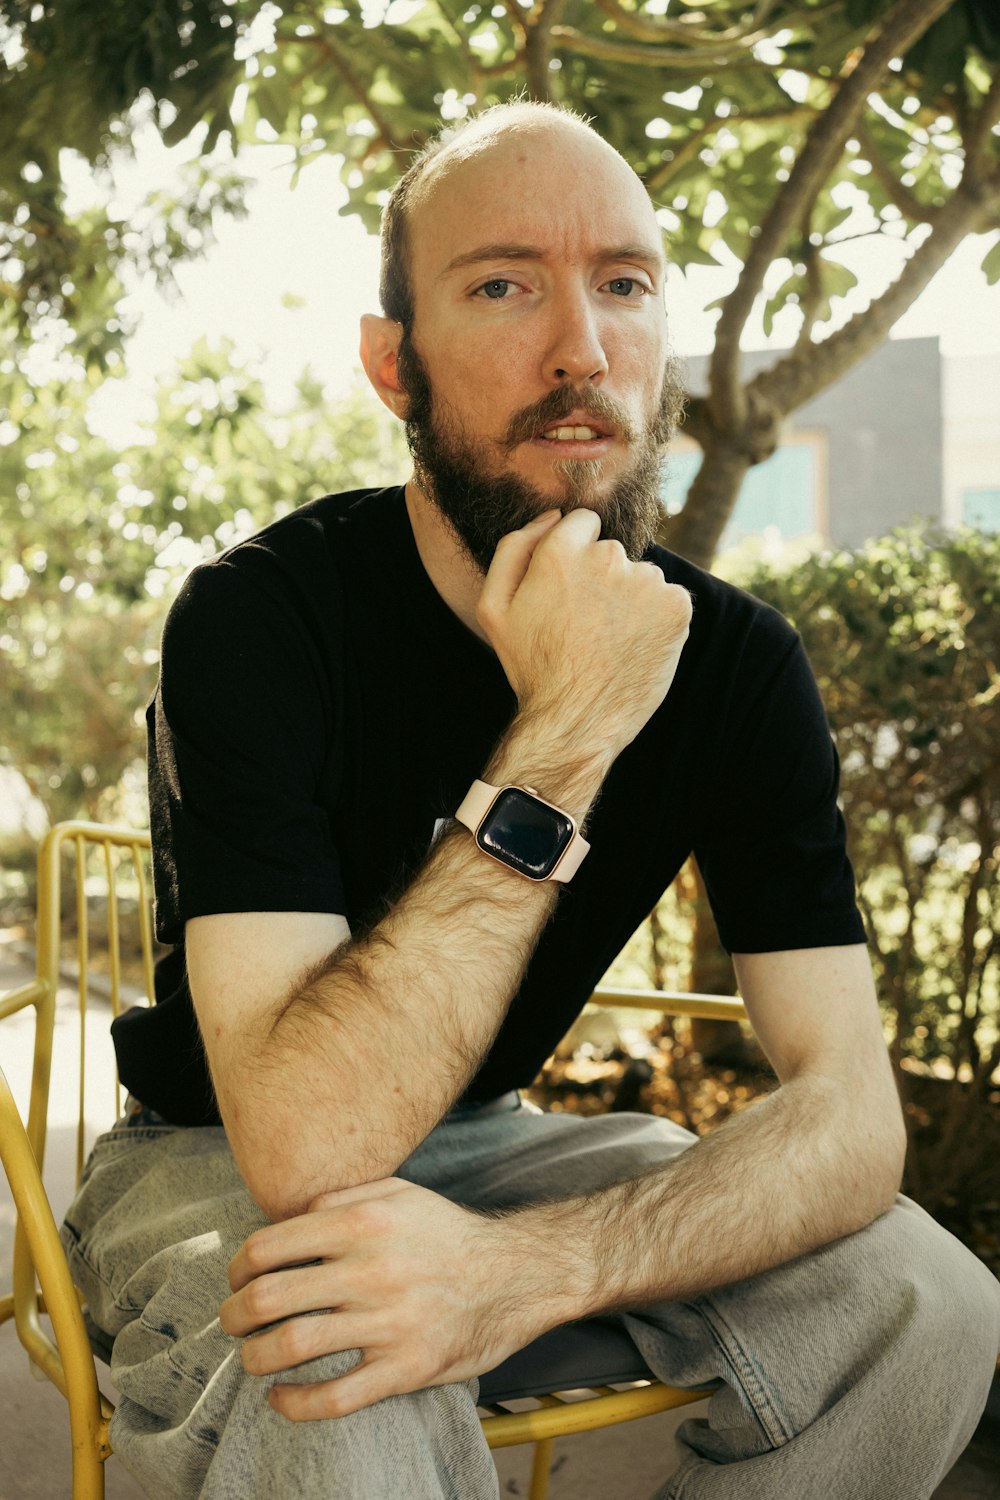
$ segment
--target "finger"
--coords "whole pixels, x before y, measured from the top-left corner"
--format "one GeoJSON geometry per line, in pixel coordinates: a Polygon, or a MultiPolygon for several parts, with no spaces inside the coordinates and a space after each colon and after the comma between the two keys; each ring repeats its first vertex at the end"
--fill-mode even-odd
{"type": "Polygon", "coordinates": [[[510,603],[526,572],[535,549],[543,538],[557,525],[561,518],[561,512],[554,508],[544,512],[525,526],[502,537],[495,551],[480,597],[480,609],[485,602],[487,609],[503,609],[510,603]]]}
{"type": "Polygon", "coordinates": [[[309,1385],[275,1384],[268,1394],[268,1401],[274,1410],[293,1421],[306,1421],[345,1416],[392,1395],[400,1394],[415,1387],[392,1380],[391,1369],[384,1361],[366,1359],[349,1373],[335,1380],[309,1385]]]}
{"type": "Polygon", "coordinates": [[[373,1336],[371,1316],[329,1312],[293,1318],[268,1331],[244,1339],[240,1350],[243,1367],[250,1375],[265,1375],[291,1369],[315,1358],[359,1349],[373,1336]]]}
{"type": "Polygon", "coordinates": [[[328,1191],[319,1195],[309,1203],[307,1212],[312,1213],[344,1206],[362,1200],[387,1197],[412,1189],[412,1184],[398,1178],[391,1177],[357,1185],[349,1188],[328,1191]]]}
{"type": "Polygon", "coordinates": [[[274,1270],[304,1265],[321,1258],[327,1252],[327,1243],[320,1220],[314,1215],[303,1215],[254,1232],[232,1258],[228,1266],[228,1278],[232,1292],[237,1292],[256,1279],[274,1270]]]}
{"type": "Polygon", "coordinates": [[[594,511],[583,507],[577,507],[564,514],[558,527],[554,528],[551,540],[552,545],[567,543],[578,545],[598,541],[602,527],[601,517],[594,511]]]}
{"type": "Polygon", "coordinates": [[[266,1274],[256,1278],[221,1304],[219,1314],[221,1326],[230,1335],[240,1337],[287,1318],[336,1306],[349,1296],[346,1280],[339,1268],[328,1263],[314,1264],[310,1266],[266,1274]]]}

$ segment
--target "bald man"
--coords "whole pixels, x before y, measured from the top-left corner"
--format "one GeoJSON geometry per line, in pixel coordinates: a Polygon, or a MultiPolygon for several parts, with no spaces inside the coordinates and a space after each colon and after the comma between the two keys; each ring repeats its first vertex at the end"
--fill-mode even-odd
{"type": "Polygon", "coordinates": [[[661,232],[643,186],[622,158],[576,117],[523,103],[489,111],[425,151],[400,181],[383,219],[382,315],[363,319],[361,357],[375,392],[406,425],[415,471],[406,486],[313,501],[193,573],[170,614],[149,729],[158,935],[175,948],[158,973],[157,1004],[115,1024],[129,1112],[98,1144],[63,1236],[122,1398],[111,1428],[116,1451],[157,1500],[285,1495],[360,1500],[486,1500],[498,1487],[475,1414],[476,1378],[548,1330],[599,1312],[617,1314],[653,1370],[671,1383],[716,1386],[707,1418],[682,1428],[682,1464],[657,1494],[683,1500],[916,1500],[929,1495],[972,1435],[1000,1342],[1000,1292],[984,1267],[898,1192],[905,1140],[844,847],[834,751],[799,639],[775,613],[655,546],[660,458],[681,403],[668,351],[661,232]],[[777,1092],[703,1141],[653,1116],[546,1117],[519,1095],[690,851],[697,853],[754,1028],[780,1080],[777,1092]]]}

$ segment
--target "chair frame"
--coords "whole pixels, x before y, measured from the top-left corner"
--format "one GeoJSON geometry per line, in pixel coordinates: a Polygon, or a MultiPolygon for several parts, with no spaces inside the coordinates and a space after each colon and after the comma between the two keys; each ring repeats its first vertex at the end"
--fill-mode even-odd
{"type": "MultiPolygon", "coordinates": [[[[111,1006],[116,1016],[121,1008],[120,926],[115,861],[130,856],[137,883],[144,984],[148,998],[153,995],[153,941],[146,862],[151,841],[146,831],[75,821],[54,826],[42,841],[38,855],[37,953],[35,978],[0,998],[0,1021],[30,1006],[35,1009],[35,1036],[28,1121],[24,1125],[6,1080],[0,1070],[0,1155],[17,1209],[12,1292],[0,1297],[0,1325],[13,1318],[19,1339],[34,1366],[60,1390],[68,1403],[72,1444],[73,1500],[104,1500],[104,1463],[113,1451],[107,1433],[114,1406],[99,1390],[95,1359],[42,1180],[56,1000],[60,979],[61,910],[64,854],[73,852],[76,901],[77,982],[80,1034],[79,1116],[77,1125],[76,1178],[82,1172],[85,1124],[84,1103],[85,1027],[89,987],[89,927],[85,881],[88,849],[103,849],[107,884],[111,1006]],[[41,1328],[42,1313],[51,1319],[55,1342],[41,1328]]],[[[655,1381],[623,1389],[589,1386],[590,1396],[561,1392],[539,1397],[533,1410],[510,1411],[503,1405],[484,1407],[483,1432],[491,1449],[527,1443],[535,1445],[529,1500],[545,1500],[555,1438],[625,1422],[701,1400],[709,1391],[677,1389],[655,1381]]],[[[737,998],[601,986],[588,1003],[608,1007],[644,1008],[675,1016],[747,1021],[744,1005],[737,998]]]]}

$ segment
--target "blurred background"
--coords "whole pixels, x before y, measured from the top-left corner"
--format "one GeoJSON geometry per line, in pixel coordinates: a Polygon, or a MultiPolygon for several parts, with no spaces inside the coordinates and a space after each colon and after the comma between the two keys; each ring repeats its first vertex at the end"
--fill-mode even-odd
{"type": "MultiPolygon", "coordinates": [[[[400,429],[362,385],[356,355],[358,314],[377,308],[377,227],[381,203],[414,149],[441,125],[519,93],[574,105],[634,164],[656,202],[669,260],[668,316],[691,396],[687,420],[663,467],[663,543],[776,603],[803,632],[839,747],[853,854],[910,1141],[905,1188],[1000,1273],[1000,565],[1000,10],[989,0],[707,0],[553,0],[258,3],[254,0],[119,0],[112,10],[77,0],[0,4],[0,943],[30,951],[35,841],[50,823],[75,816],[145,825],[143,710],[155,683],[162,617],[188,568],[305,500],[335,489],[403,481],[409,469],[400,429]]],[[[698,1130],[710,1129],[771,1086],[764,1058],[735,1026],[654,1026],[628,1015],[584,1018],[537,1084],[550,1108],[659,1110],[698,1130]]],[[[730,994],[733,984],[694,866],[688,867],[615,964],[612,982],[730,994]]]]}

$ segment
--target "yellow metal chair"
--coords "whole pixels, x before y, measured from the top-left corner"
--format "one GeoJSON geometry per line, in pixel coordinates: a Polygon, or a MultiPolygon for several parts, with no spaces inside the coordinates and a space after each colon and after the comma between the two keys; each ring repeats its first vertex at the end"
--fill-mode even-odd
{"type": "MultiPolygon", "coordinates": [[[[73,1500],[101,1500],[104,1494],[104,1462],[112,1452],[107,1427],[114,1408],[99,1390],[94,1357],[42,1181],[57,990],[60,978],[63,894],[73,892],[72,970],[78,997],[80,1037],[76,1169],[78,1180],[85,1153],[85,1019],[92,986],[96,928],[90,909],[99,893],[105,908],[99,947],[104,959],[102,981],[117,1015],[128,987],[123,978],[123,886],[129,887],[129,904],[138,939],[140,988],[147,1000],[153,994],[153,947],[148,866],[149,836],[143,832],[80,822],[57,825],[46,837],[39,850],[36,978],[0,999],[0,1021],[31,1006],[35,1012],[34,1055],[27,1125],[23,1122],[2,1072],[0,1076],[0,1154],[17,1210],[12,1292],[0,1297],[0,1324],[12,1318],[31,1361],[67,1398],[72,1440],[73,1500]],[[54,1341],[41,1326],[43,1313],[51,1320],[54,1341]],[[71,862],[70,879],[64,880],[65,863],[71,862]]],[[[482,1408],[484,1433],[491,1448],[535,1443],[530,1500],[545,1500],[554,1439],[619,1423],[700,1400],[708,1392],[674,1389],[654,1380],[629,1380],[626,1389],[588,1385],[582,1373],[567,1390],[542,1393],[531,1410],[508,1410],[506,1399],[482,1408]]],[[[654,1009],[675,1015],[746,1019],[744,1008],[737,999],[626,989],[600,989],[593,997],[595,1004],[654,1009]]],[[[115,1114],[120,1108],[120,1092],[115,1079],[115,1114]]],[[[114,1118],[109,1094],[106,1119],[114,1118]]]]}

